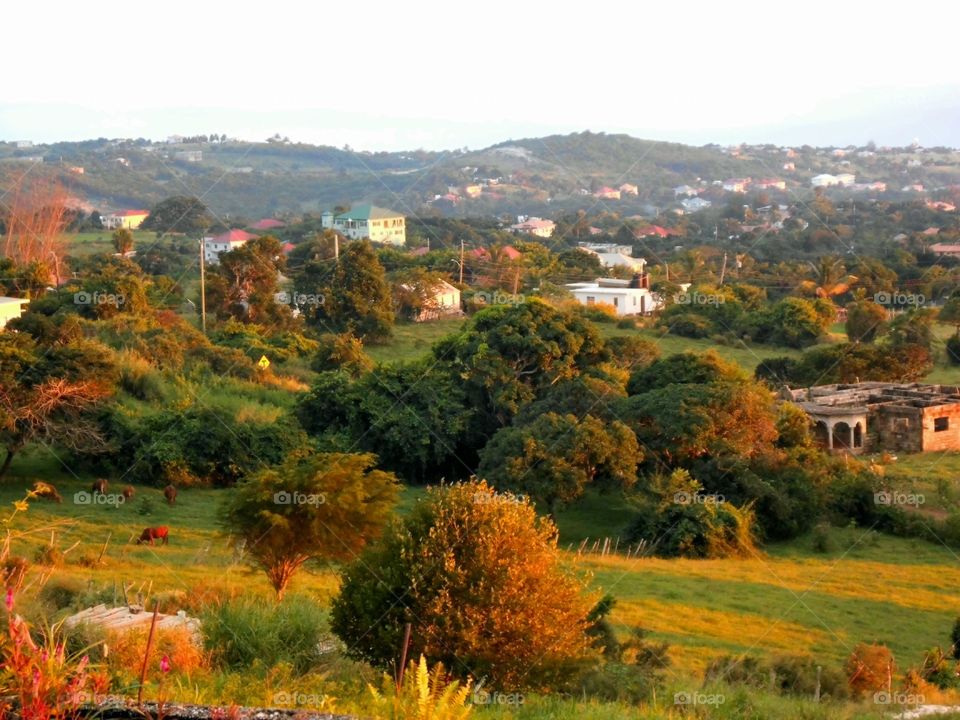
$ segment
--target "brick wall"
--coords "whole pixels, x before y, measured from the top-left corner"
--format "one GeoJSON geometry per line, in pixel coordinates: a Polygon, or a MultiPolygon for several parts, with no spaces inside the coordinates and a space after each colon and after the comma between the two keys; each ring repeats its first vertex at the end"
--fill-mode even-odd
{"type": "Polygon", "coordinates": [[[960,404],[950,404],[924,409],[922,420],[922,451],[960,450],[960,404]],[[939,418],[944,419],[948,425],[945,430],[937,431],[935,421],[939,418]]]}

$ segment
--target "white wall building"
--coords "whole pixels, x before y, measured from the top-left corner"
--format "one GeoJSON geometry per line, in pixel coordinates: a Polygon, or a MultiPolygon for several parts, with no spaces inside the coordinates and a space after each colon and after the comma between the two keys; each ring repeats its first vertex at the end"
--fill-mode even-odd
{"type": "Polygon", "coordinates": [[[29,299],[6,297],[0,297],[0,331],[4,328],[9,321],[21,317],[24,307],[30,303],[29,299]]]}
{"type": "Polygon", "coordinates": [[[219,257],[222,253],[234,250],[242,246],[250,240],[258,238],[258,236],[247,232],[243,230],[235,229],[215,237],[204,237],[204,259],[206,264],[216,265],[220,262],[219,257]]]}
{"type": "Polygon", "coordinates": [[[629,287],[634,281],[608,278],[599,278],[595,281],[573,283],[565,285],[581,305],[589,306],[596,305],[607,305],[612,307],[619,316],[648,314],[660,308],[662,304],[661,298],[645,287],[629,287]]]}

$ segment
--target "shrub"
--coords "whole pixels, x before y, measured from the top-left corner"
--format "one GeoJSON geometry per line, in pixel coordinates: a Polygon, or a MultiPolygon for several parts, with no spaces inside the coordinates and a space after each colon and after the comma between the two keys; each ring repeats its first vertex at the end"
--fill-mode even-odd
{"type": "Polygon", "coordinates": [[[268,668],[282,663],[290,665],[297,674],[306,673],[318,663],[321,642],[327,638],[325,613],[318,604],[307,598],[291,596],[278,603],[269,604],[255,598],[238,598],[211,606],[201,613],[203,642],[212,662],[219,667],[230,669],[242,669],[251,667],[256,663],[268,668]]]}
{"type": "Polygon", "coordinates": [[[960,660],[960,616],[955,621],[951,633],[951,642],[952,656],[956,659],[960,660]]]}
{"type": "Polygon", "coordinates": [[[814,552],[823,554],[832,552],[835,548],[835,544],[831,536],[829,523],[819,523],[814,528],[812,535],[812,548],[814,552]]]}
{"type": "Polygon", "coordinates": [[[636,320],[632,317],[624,317],[616,322],[617,328],[622,329],[632,329],[636,328],[636,320]]]}
{"type": "Polygon", "coordinates": [[[604,303],[600,303],[594,305],[582,306],[581,315],[592,322],[605,323],[615,323],[618,319],[617,309],[612,305],[604,303]]]}
{"type": "Polygon", "coordinates": [[[885,645],[860,643],[854,649],[846,664],[846,669],[849,686],[854,693],[861,694],[873,693],[885,689],[889,689],[890,679],[896,672],[893,655],[885,645]]]}
{"type": "Polygon", "coordinates": [[[950,363],[956,365],[960,364],[960,335],[955,334],[949,337],[946,342],[947,357],[950,363]]]}
{"type": "MultiPolygon", "coordinates": [[[[164,655],[168,658],[172,672],[189,675],[206,667],[208,663],[199,638],[186,627],[156,629],[148,660],[148,667],[156,669],[164,655]]],[[[138,673],[145,654],[149,627],[144,627],[123,632],[107,632],[105,639],[109,651],[105,658],[108,666],[113,673],[128,680],[132,679],[138,673]]]]}
{"type": "Polygon", "coordinates": [[[78,599],[83,593],[85,588],[83,582],[77,578],[59,577],[50,579],[39,593],[40,600],[52,606],[57,610],[73,607],[78,599]]]}
{"type": "Polygon", "coordinates": [[[332,603],[331,628],[346,644],[350,655],[388,669],[396,656],[407,621],[413,623],[412,652],[450,665],[451,672],[463,676],[465,668],[476,676],[489,678],[493,686],[515,691],[529,687],[552,687],[569,679],[584,662],[596,656],[586,632],[591,605],[584,593],[584,583],[563,568],[552,521],[538,517],[528,500],[495,493],[484,481],[428,489],[428,496],[346,569],[340,592],[332,603]]]}
{"type": "Polygon", "coordinates": [[[696,313],[690,312],[685,313],[680,313],[669,317],[669,324],[667,328],[670,333],[690,338],[705,338],[714,333],[714,325],[706,318],[696,313]]]}

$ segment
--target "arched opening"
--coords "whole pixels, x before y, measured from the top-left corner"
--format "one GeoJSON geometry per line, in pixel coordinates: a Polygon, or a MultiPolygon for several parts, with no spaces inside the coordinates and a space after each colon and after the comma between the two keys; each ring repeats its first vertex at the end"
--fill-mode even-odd
{"type": "Polygon", "coordinates": [[[829,448],[830,431],[825,422],[819,419],[815,424],[813,430],[813,438],[816,445],[822,448],[829,448]]]}
{"type": "Polygon", "coordinates": [[[841,421],[834,424],[832,433],[833,441],[832,445],[834,449],[849,449],[852,435],[850,426],[845,422],[841,421]]]}
{"type": "Polygon", "coordinates": [[[858,421],[854,427],[854,431],[853,438],[854,448],[863,448],[863,428],[861,423],[858,421]]]}

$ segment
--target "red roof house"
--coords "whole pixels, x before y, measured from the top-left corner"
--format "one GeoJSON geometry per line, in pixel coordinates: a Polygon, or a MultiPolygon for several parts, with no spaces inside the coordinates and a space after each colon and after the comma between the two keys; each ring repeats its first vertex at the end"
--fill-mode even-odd
{"type": "Polygon", "coordinates": [[[260,220],[251,226],[251,229],[258,230],[269,230],[282,228],[286,226],[284,222],[273,218],[265,218],[260,220]]]}

